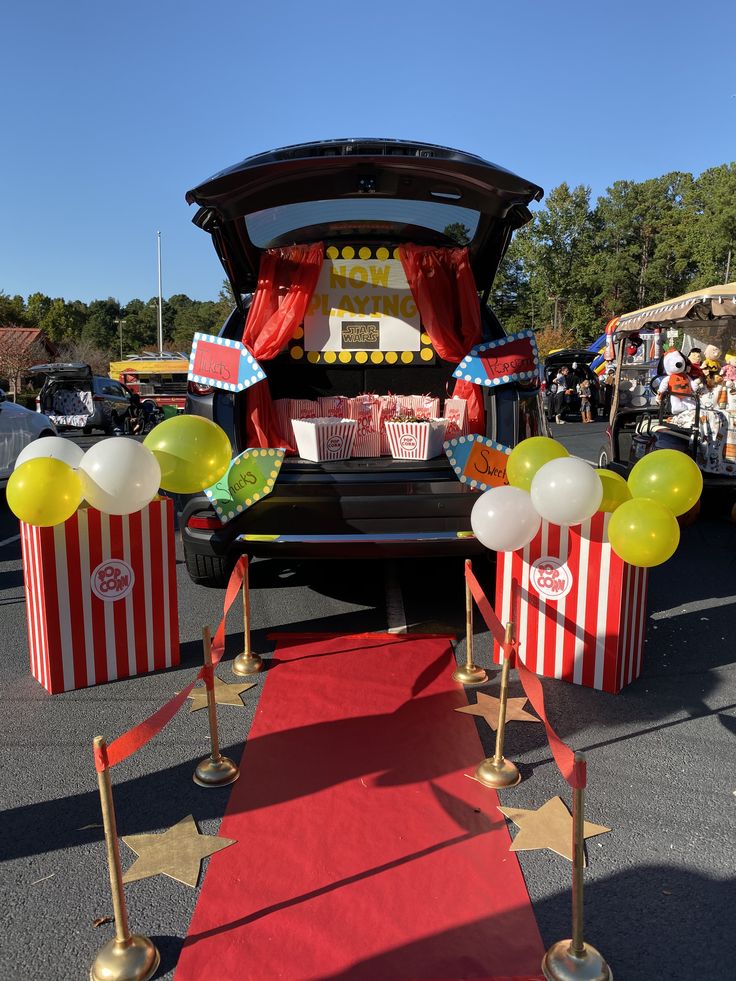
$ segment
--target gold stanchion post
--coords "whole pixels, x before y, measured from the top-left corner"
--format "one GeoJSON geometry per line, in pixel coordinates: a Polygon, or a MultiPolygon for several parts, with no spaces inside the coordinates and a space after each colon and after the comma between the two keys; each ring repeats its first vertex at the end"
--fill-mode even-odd
{"type": "MultiPolygon", "coordinates": [[[[612,981],[613,976],[607,963],[598,951],[583,941],[583,892],[584,846],[584,787],[573,789],[573,811],[572,815],[573,835],[572,921],[572,939],[560,941],[552,946],[546,953],[542,963],[542,971],[547,981],[612,981]]],[[[575,757],[576,764],[583,764],[585,760],[584,753],[576,752],[575,757]]]]}
{"type": "Polygon", "coordinates": [[[247,676],[257,673],[262,670],[263,662],[260,656],[251,652],[250,612],[249,568],[246,562],[242,588],[243,598],[244,642],[244,650],[232,661],[232,672],[238,676],[247,676]]]}
{"type": "Polygon", "coordinates": [[[496,734],[496,744],[494,757],[486,758],[475,770],[475,778],[488,787],[499,788],[514,786],[520,782],[521,775],[517,767],[512,761],[505,759],[503,754],[508,693],[508,679],[512,654],[512,647],[514,640],[514,627],[513,622],[506,623],[504,646],[505,658],[502,666],[498,724],[496,734]]]}
{"type": "MultiPolygon", "coordinates": [[[[455,681],[465,685],[475,685],[485,683],[487,679],[486,671],[474,663],[473,658],[473,599],[469,584],[466,576],[465,583],[466,621],[466,661],[464,665],[458,666],[452,676],[455,681]]],[[[471,560],[465,560],[465,568],[472,568],[471,560]]]]}
{"type": "MultiPolygon", "coordinates": [[[[207,689],[207,700],[211,745],[211,751],[210,756],[200,762],[196,768],[193,778],[198,785],[206,787],[217,787],[227,785],[238,779],[239,775],[239,767],[230,759],[221,755],[219,748],[219,741],[214,687],[210,685],[207,689]]],[[[206,626],[203,631],[204,661],[211,675],[213,674],[212,663],[210,629],[206,626]]]]}
{"type": "MultiPolygon", "coordinates": [[[[150,939],[144,936],[130,933],[127,916],[110,773],[110,768],[106,767],[97,773],[110,879],[115,926],[115,937],[101,948],[97,954],[90,971],[90,981],[147,981],[156,971],[160,962],[159,951],[150,939]]],[[[97,757],[107,752],[104,737],[96,736],[93,742],[97,757]]]]}

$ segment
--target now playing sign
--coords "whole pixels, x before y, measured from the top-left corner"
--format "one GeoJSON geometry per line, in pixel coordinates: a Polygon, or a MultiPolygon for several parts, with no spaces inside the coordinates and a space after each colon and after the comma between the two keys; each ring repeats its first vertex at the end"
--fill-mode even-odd
{"type": "Polygon", "coordinates": [[[265,379],[265,374],[261,367],[241,342],[197,332],[194,336],[189,364],[188,379],[199,384],[203,384],[233,392],[240,392],[265,379]]]}

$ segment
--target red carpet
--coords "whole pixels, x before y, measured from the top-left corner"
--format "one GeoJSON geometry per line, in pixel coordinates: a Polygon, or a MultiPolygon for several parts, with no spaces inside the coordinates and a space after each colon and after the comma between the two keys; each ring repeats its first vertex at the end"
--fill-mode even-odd
{"type": "Polygon", "coordinates": [[[279,634],[274,666],[269,672],[220,833],[239,843],[212,857],[175,975],[177,981],[306,981],[346,979],[350,981],[444,981],[539,978],[543,947],[516,856],[508,851],[510,839],[494,793],[464,776],[484,755],[472,719],[452,710],[468,700],[451,678],[454,662],[448,638],[379,634],[338,636],[279,634]]]}

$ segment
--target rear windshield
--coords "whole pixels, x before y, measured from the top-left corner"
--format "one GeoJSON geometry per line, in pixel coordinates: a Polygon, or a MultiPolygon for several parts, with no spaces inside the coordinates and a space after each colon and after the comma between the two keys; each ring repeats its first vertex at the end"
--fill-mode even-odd
{"type": "Polygon", "coordinates": [[[345,199],[295,203],[259,211],[245,217],[248,236],[256,247],[265,248],[280,237],[304,228],[337,223],[363,223],[380,222],[394,227],[398,234],[403,226],[416,226],[447,234],[458,241],[458,235],[470,242],[476,232],[480,215],[477,211],[447,203],[362,197],[345,199]]]}

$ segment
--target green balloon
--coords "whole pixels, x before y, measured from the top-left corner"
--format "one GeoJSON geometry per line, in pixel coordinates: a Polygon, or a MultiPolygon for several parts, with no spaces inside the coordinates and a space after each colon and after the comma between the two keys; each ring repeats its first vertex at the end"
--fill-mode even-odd
{"type": "Polygon", "coordinates": [[[676,519],[669,509],[657,501],[643,498],[635,498],[621,504],[611,516],[608,526],[608,537],[612,550],[624,561],[634,566],[651,567],[659,565],[666,561],[674,554],[680,540],[680,530],[676,519]]]}
{"type": "Polygon", "coordinates": [[[683,514],[691,509],[700,498],[703,486],[702,474],[693,459],[683,452],[667,449],[651,451],[638,461],[632,469],[628,479],[628,484],[633,498],[645,498],[656,501],[668,508],[676,516],[683,514]]]}
{"type": "Polygon", "coordinates": [[[555,440],[548,437],[530,437],[521,441],[512,451],[508,458],[506,472],[507,479],[509,484],[529,491],[534,477],[540,468],[552,460],[570,455],[562,444],[555,440]]]}

